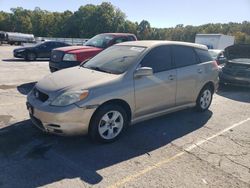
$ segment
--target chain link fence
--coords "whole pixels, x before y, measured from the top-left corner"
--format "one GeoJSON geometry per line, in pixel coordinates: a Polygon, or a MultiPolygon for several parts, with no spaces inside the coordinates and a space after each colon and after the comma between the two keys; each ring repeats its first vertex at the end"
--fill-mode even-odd
{"type": "Polygon", "coordinates": [[[61,38],[45,37],[37,37],[35,38],[36,42],[49,41],[58,41],[67,43],[73,45],[82,45],[89,39],[83,38],[61,38]]]}

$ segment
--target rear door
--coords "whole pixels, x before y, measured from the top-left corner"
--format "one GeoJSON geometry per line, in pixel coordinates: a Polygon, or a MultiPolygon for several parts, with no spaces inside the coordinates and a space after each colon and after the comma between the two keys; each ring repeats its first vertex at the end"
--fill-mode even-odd
{"type": "Polygon", "coordinates": [[[174,45],[173,47],[172,45],[173,51],[173,57],[175,66],[177,69],[177,84],[176,101],[176,105],[178,106],[194,102],[196,101],[197,93],[197,85],[202,76],[204,72],[203,66],[198,65],[199,61],[199,60],[193,48],[191,47],[178,45],[174,45]]]}
{"type": "Polygon", "coordinates": [[[176,71],[172,65],[171,46],[160,46],[153,49],[144,57],[139,66],[142,67],[151,67],[154,72],[152,76],[147,76],[138,78],[134,78],[135,98],[136,104],[135,117],[141,116],[152,113],[172,107],[175,105],[176,85],[176,71]]]}

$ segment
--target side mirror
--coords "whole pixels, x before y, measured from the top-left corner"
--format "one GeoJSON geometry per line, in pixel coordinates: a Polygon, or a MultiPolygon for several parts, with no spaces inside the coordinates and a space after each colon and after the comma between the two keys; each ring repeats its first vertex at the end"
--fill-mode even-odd
{"type": "Polygon", "coordinates": [[[153,74],[153,69],[149,67],[141,67],[139,68],[135,71],[134,76],[136,78],[146,76],[152,76],[153,74]]]}

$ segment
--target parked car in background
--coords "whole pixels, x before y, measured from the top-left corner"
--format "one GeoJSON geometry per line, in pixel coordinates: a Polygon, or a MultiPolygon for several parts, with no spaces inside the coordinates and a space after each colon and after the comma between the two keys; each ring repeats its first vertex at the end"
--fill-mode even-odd
{"type": "Polygon", "coordinates": [[[51,54],[51,51],[55,48],[70,46],[69,44],[63,42],[53,41],[47,41],[45,42],[39,43],[33,46],[17,48],[13,52],[14,57],[19,58],[23,58],[28,61],[33,61],[37,59],[35,58],[50,58],[51,54]]]}
{"type": "Polygon", "coordinates": [[[58,70],[75,66],[80,65],[80,63],[89,59],[99,53],[106,48],[115,44],[128,41],[133,41],[137,40],[136,36],[134,34],[124,33],[103,33],[105,34],[100,34],[90,39],[85,43],[84,42],[84,46],[72,46],[53,50],[51,56],[49,66],[49,67],[52,73],[58,70]]]}
{"type": "Polygon", "coordinates": [[[42,80],[38,82],[29,94],[27,98],[27,105],[32,122],[43,131],[61,135],[71,135],[89,133],[93,139],[103,142],[111,142],[118,138],[130,123],[134,123],[168,113],[187,108],[193,107],[202,112],[208,109],[212,101],[213,94],[217,88],[218,78],[218,66],[208,53],[207,47],[201,45],[181,42],[163,41],[135,41],[117,44],[105,50],[94,57],[83,65],[56,72],[47,76],[42,80]]]}
{"type": "Polygon", "coordinates": [[[227,62],[220,72],[219,76],[221,85],[222,84],[230,84],[242,86],[250,86],[250,45],[244,44],[238,44],[240,45],[235,45],[227,47],[225,50],[225,55],[228,61],[227,62]]]}
{"type": "Polygon", "coordinates": [[[214,60],[216,61],[220,68],[224,66],[224,65],[227,61],[227,60],[224,55],[224,50],[213,49],[209,49],[208,51],[211,56],[213,59],[214,60]]]}

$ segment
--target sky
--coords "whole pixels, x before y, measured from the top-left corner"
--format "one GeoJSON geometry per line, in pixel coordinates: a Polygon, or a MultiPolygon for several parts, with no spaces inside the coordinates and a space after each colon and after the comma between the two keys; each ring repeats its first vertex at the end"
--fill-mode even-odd
{"type": "MultiPolygon", "coordinates": [[[[143,20],[149,21],[152,27],[164,28],[169,27],[173,27],[179,24],[190,25],[196,26],[208,23],[222,23],[235,22],[250,21],[250,0],[136,0],[104,0],[107,2],[111,2],[116,7],[121,9],[126,15],[128,20],[135,22],[135,21],[140,22],[143,20]]],[[[0,11],[10,12],[10,8],[21,7],[32,10],[36,7],[39,7],[44,10],[62,12],[66,10],[75,11],[82,5],[91,4],[97,5],[102,3],[104,1],[98,0],[0,0],[0,11]]]]}

